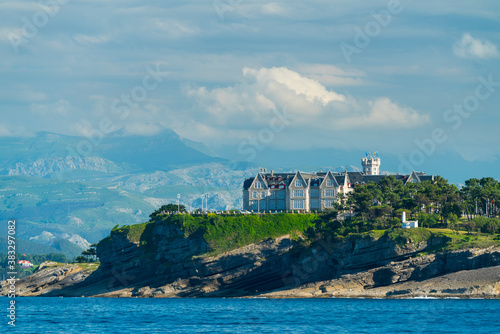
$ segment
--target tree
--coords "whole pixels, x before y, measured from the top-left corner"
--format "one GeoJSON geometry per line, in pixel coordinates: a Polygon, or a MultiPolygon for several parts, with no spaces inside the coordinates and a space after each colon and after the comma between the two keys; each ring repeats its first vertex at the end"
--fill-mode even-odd
{"type": "Polygon", "coordinates": [[[164,214],[168,212],[177,212],[179,209],[179,212],[183,213],[187,212],[186,207],[182,204],[178,206],[177,204],[169,203],[171,204],[163,205],[158,209],[151,214],[150,215],[150,219],[153,220],[158,216],[162,214],[164,214]]]}
{"type": "Polygon", "coordinates": [[[481,179],[472,178],[466,181],[464,186],[460,192],[464,206],[468,215],[468,220],[472,219],[472,213],[477,214],[477,213],[485,215],[491,218],[497,217],[499,211],[498,208],[498,204],[500,200],[500,183],[491,177],[485,177],[481,179]]]}
{"type": "Polygon", "coordinates": [[[78,263],[87,263],[89,262],[87,258],[84,256],[80,256],[76,257],[75,261],[78,263]]]}
{"type": "Polygon", "coordinates": [[[379,193],[378,188],[374,187],[374,183],[370,182],[370,184],[357,186],[353,195],[352,195],[354,206],[357,212],[361,213],[362,221],[364,222],[366,217],[365,217],[368,210],[373,204],[375,200],[377,200],[379,193]]]}
{"type": "Polygon", "coordinates": [[[467,231],[467,234],[471,234],[471,233],[474,229],[475,225],[473,221],[467,220],[469,221],[466,221],[463,225],[467,231]]]}
{"type": "Polygon", "coordinates": [[[458,222],[459,219],[458,219],[457,215],[456,215],[452,213],[448,217],[448,226],[451,230],[455,231],[456,234],[458,234],[459,225],[458,222]]]}
{"type": "Polygon", "coordinates": [[[85,259],[86,260],[82,262],[97,262],[97,255],[96,248],[96,244],[92,244],[89,248],[81,253],[81,256],[77,257],[75,261],[80,262],[79,259],[82,260],[81,258],[85,259]]]}

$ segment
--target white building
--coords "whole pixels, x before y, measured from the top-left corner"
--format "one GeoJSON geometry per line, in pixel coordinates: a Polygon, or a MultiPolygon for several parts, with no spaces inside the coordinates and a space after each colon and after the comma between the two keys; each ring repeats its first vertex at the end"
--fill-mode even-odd
{"type": "Polygon", "coordinates": [[[412,228],[418,228],[418,220],[414,221],[406,221],[406,212],[403,211],[402,214],[402,227],[403,229],[412,228]]]}
{"type": "MultiPolygon", "coordinates": [[[[380,158],[368,156],[362,159],[363,172],[327,172],[307,173],[298,171],[294,173],[268,173],[264,168],[256,176],[245,180],[243,187],[243,209],[256,212],[275,212],[296,210],[305,211],[318,211],[328,209],[333,209],[341,194],[352,192],[356,186],[365,184],[369,182],[379,182],[387,175],[380,175],[380,158]]],[[[393,175],[404,183],[413,182],[418,182],[426,180],[433,180],[434,176],[419,172],[413,172],[409,175],[393,175]]]]}

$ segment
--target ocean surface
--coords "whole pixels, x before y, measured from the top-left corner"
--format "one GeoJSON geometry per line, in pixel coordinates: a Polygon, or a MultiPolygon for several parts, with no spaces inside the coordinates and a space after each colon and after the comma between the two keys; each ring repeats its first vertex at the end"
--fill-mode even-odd
{"type": "Polygon", "coordinates": [[[167,299],[83,298],[16,298],[16,327],[8,326],[7,310],[9,299],[2,297],[0,301],[4,314],[0,328],[0,332],[37,333],[243,333],[425,333],[500,333],[500,300],[419,299],[389,300],[357,299],[167,299]]]}

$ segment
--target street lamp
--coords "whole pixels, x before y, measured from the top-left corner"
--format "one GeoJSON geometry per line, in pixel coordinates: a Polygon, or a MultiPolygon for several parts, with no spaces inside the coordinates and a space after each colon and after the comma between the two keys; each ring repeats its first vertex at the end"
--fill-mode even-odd
{"type": "Polygon", "coordinates": [[[177,211],[178,215],[180,212],[180,205],[179,200],[181,196],[179,195],[181,194],[177,194],[178,209],[178,213],[177,211]]]}
{"type": "Polygon", "coordinates": [[[258,208],[258,214],[260,214],[260,196],[261,198],[260,191],[257,196],[258,208]]]}

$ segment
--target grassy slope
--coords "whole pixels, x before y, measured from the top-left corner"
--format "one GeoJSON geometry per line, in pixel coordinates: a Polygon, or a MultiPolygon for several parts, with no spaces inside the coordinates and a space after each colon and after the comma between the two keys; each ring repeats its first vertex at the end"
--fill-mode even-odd
{"type": "Polygon", "coordinates": [[[60,181],[56,178],[38,178],[23,176],[0,176],[0,189],[2,189],[3,201],[0,201],[0,217],[4,220],[14,218],[23,223],[18,226],[17,233],[25,238],[39,234],[43,231],[72,233],[76,233],[91,241],[100,239],[117,222],[133,224],[144,220],[148,216],[137,212],[149,212],[155,207],[145,201],[143,195],[131,190],[124,192],[120,189],[111,187],[113,183],[103,185],[103,181],[97,182],[91,181],[60,181]],[[129,208],[135,208],[135,212],[124,212],[129,208]],[[79,218],[76,222],[71,218],[79,218]]]}
{"type": "MultiPolygon", "coordinates": [[[[290,214],[235,216],[225,216],[210,214],[206,216],[179,215],[165,216],[160,217],[161,224],[169,225],[172,224],[178,226],[184,233],[186,237],[195,234],[200,234],[206,241],[209,245],[212,253],[219,253],[242,247],[249,244],[260,242],[267,239],[289,234],[293,237],[303,233],[310,227],[314,226],[318,216],[313,214],[294,215],[290,214]]],[[[110,236],[100,242],[109,242],[115,234],[126,234],[127,238],[134,242],[138,242],[142,245],[147,245],[151,240],[151,233],[153,222],[145,223],[127,226],[117,227],[113,229],[110,236]]]]}
{"type": "Polygon", "coordinates": [[[480,234],[474,232],[470,234],[464,231],[460,231],[457,233],[449,229],[428,229],[431,231],[437,236],[442,237],[447,239],[447,243],[441,246],[433,248],[428,252],[436,252],[457,250],[461,249],[476,248],[486,248],[492,246],[500,247],[500,234],[490,234],[478,233],[480,234]]]}
{"type": "MultiPolygon", "coordinates": [[[[78,267],[85,271],[89,273],[93,272],[99,268],[100,264],[99,262],[85,263],[68,263],[52,262],[52,264],[44,266],[44,268],[42,269],[49,268],[68,266],[78,267]]],[[[31,271],[33,272],[37,270],[39,266],[35,266],[37,267],[33,267],[31,271]]]]}
{"type": "Polygon", "coordinates": [[[183,215],[183,216],[169,216],[164,223],[173,223],[180,227],[188,235],[195,233],[201,233],[211,248],[214,253],[218,253],[238,248],[250,244],[260,242],[267,239],[289,234],[293,237],[303,233],[310,227],[314,226],[318,216],[313,214],[296,215],[290,214],[262,215],[232,216],[222,216],[213,214],[209,214],[207,217],[183,215]]]}
{"type": "MultiPolygon", "coordinates": [[[[232,216],[210,214],[206,216],[178,215],[166,215],[158,217],[158,223],[168,225],[172,224],[180,227],[186,237],[195,234],[201,235],[209,245],[212,253],[217,254],[269,239],[289,234],[296,238],[310,228],[315,228],[321,220],[320,216],[312,214],[288,214],[232,216]]],[[[387,230],[374,230],[367,232],[347,235],[346,237],[367,237],[375,239],[386,237],[395,241],[400,247],[407,243],[417,243],[426,241],[432,237],[439,237],[445,240],[444,244],[427,251],[436,252],[477,247],[482,248],[493,246],[500,246],[500,235],[467,235],[463,233],[456,234],[450,230],[442,229],[428,229],[424,228],[408,229],[395,228],[387,230]]],[[[100,242],[110,242],[115,234],[125,234],[130,241],[138,242],[143,246],[150,245],[154,221],[139,224],[114,228],[110,236],[100,242]]],[[[305,240],[306,243],[313,240],[305,240]]]]}

